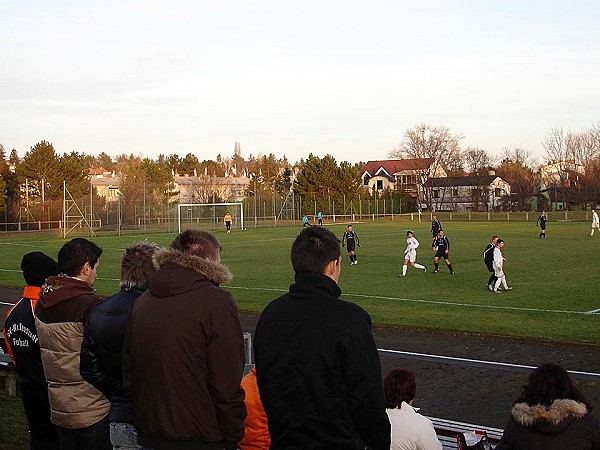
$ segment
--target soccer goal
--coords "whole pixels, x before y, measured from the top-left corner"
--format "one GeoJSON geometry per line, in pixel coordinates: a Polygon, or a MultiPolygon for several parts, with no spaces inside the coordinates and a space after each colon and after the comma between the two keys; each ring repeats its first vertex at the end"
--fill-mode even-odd
{"type": "Polygon", "coordinates": [[[232,218],[231,229],[244,229],[243,203],[207,203],[205,204],[178,204],[178,233],[187,228],[215,229],[225,228],[224,221],[224,216],[228,211],[232,218]]]}

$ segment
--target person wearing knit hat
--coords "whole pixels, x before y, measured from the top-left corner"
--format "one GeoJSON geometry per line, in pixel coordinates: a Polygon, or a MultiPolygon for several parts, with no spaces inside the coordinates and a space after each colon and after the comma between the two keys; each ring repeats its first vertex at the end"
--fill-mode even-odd
{"type": "Polygon", "coordinates": [[[59,449],[58,437],[55,426],[51,421],[47,384],[43,369],[33,311],[39,298],[41,287],[47,278],[58,274],[58,266],[56,261],[42,252],[36,251],[24,255],[21,262],[21,267],[26,284],[22,298],[7,314],[3,332],[8,351],[15,364],[18,374],[22,399],[29,427],[31,442],[30,449],[59,449]]]}

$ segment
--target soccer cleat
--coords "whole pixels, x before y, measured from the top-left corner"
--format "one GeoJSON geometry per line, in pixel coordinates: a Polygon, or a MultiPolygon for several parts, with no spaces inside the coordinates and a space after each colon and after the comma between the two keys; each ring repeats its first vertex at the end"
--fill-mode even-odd
{"type": "Polygon", "coordinates": [[[492,285],[488,285],[487,288],[488,286],[488,290],[493,291],[494,289],[492,285]]]}
{"type": "Polygon", "coordinates": [[[427,272],[427,268],[425,266],[423,270],[424,272],[425,274],[427,272]]]}
{"type": "Polygon", "coordinates": [[[507,287],[503,290],[508,291],[509,291],[513,289],[512,287],[507,287]]]}
{"type": "Polygon", "coordinates": [[[354,264],[357,265],[358,263],[357,259],[356,261],[355,259],[354,264]]]}
{"type": "Polygon", "coordinates": [[[496,289],[493,289],[493,292],[497,294],[500,294],[501,293],[500,290],[496,289]]]}
{"type": "Polygon", "coordinates": [[[439,271],[439,269],[435,269],[434,272],[434,273],[438,273],[439,271]]]}
{"type": "Polygon", "coordinates": [[[401,278],[406,276],[402,274],[401,274],[396,275],[399,277],[401,278]]]}
{"type": "Polygon", "coordinates": [[[454,271],[450,271],[450,274],[453,275],[456,273],[454,271]]]}

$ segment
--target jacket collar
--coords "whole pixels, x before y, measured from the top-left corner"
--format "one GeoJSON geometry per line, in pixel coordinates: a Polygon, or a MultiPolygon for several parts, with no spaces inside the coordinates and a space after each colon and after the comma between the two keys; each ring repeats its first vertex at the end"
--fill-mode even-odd
{"type": "Polygon", "coordinates": [[[313,294],[329,295],[338,298],[341,294],[341,290],[338,284],[332,279],[326,275],[314,273],[296,273],[295,278],[295,283],[290,286],[290,293],[302,295],[313,294]]]}
{"type": "Polygon", "coordinates": [[[218,285],[222,283],[231,281],[233,276],[228,268],[220,263],[218,264],[210,260],[202,258],[198,256],[187,254],[177,250],[171,249],[159,250],[155,255],[153,261],[155,266],[158,270],[162,267],[168,264],[174,264],[186,269],[192,270],[204,276],[218,285]]]}
{"type": "Polygon", "coordinates": [[[511,415],[516,422],[524,426],[531,426],[541,422],[546,422],[556,425],[567,419],[580,418],[586,415],[588,411],[585,404],[569,399],[557,399],[549,406],[537,404],[532,406],[526,403],[517,403],[513,405],[511,415]]]}

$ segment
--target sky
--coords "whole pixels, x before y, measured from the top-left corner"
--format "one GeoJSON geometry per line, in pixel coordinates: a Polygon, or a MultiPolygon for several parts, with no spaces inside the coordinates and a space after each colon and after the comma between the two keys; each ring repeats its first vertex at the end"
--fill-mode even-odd
{"type": "Polygon", "coordinates": [[[504,148],[523,148],[542,161],[544,155],[542,140],[554,128],[581,132],[600,122],[600,2],[595,0],[543,1],[453,1],[449,0],[291,1],[286,0],[154,1],[61,1],[7,0],[0,3],[0,142],[9,154],[14,147],[21,157],[37,142],[48,140],[59,154],[74,151],[94,155],[105,152],[114,157],[123,153],[155,158],[160,154],[195,154],[200,160],[232,155],[236,140],[241,144],[242,156],[274,153],[293,162],[312,154],[353,162],[384,159],[399,145],[406,131],[420,124],[448,127],[451,132],[463,135],[462,145],[485,149],[493,156],[500,156],[504,148]]]}

